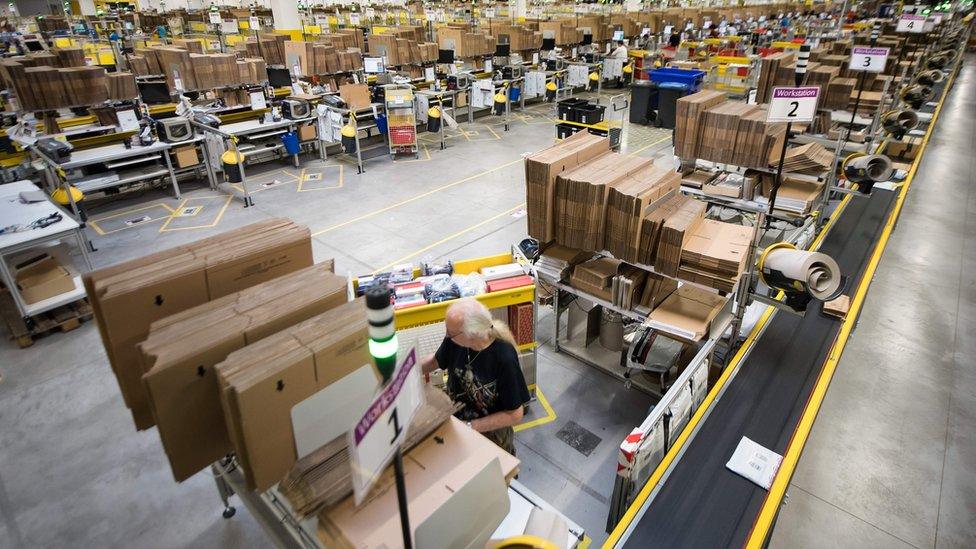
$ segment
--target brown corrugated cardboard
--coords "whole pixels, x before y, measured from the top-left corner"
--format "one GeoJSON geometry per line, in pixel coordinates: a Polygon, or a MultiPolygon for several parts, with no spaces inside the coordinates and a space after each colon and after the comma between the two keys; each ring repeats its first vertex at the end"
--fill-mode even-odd
{"type": "Polygon", "coordinates": [[[75,285],[70,272],[61,265],[56,259],[46,254],[42,254],[17,266],[15,277],[19,294],[25,303],[31,304],[75,290],[75,285]]]}
{"type": "MultiPolygon", "coordinates": [[[[403,457],[408,510],[412,524],[421,524],[439,508],[449,503],[452,495],[494,459],[498,459],[505,479],[510,479],[518,472],[518,460],[481,435],[452,417],[403,457]]],[[[328,547],[396,547],[402,544],[397,498],[392,470],[388,467],[376,484],[367,500],[357,508],[351,495],[335,506],[320,513],[318,535],[320,543],[328,547]]]]}
{"type": "Polygon", "coordinates": [[[143,384],[141,358],[136,346],[144,340],[152,322],[214,299],[311,265],[312,256],[309,230],[284,219],[273,219],[232,230],[186,245],[173,248],[85,274],[83,279],[110,363],[120,385],[125,402],[132,411],[138,429],[145,429],[153,425],[143,384]]]}
{"type": "Polygon", "coordinates": [[[670,332],[683,335],[686,340],[698,341],[707,334],[712,321],[728,299],[708,291],[688,285],[683,285],[668,297],[656,308],[652,311],[648,318],[648,324],[653,327],[658,326],[670,332]]]}
{"type": "Polygon", "coordinates": [[[297,271],[179,313],[176,320],[165,319],[152,325],[147,340],[140,345],[145,373],[143,377],[150,399],[153,415],[176,480],[182,481],[232,450],[226,431],[216,379],[211,369],[234,351],[345,302],[347,298],[345,278],[333,274],[330,262],[297,271]]]}

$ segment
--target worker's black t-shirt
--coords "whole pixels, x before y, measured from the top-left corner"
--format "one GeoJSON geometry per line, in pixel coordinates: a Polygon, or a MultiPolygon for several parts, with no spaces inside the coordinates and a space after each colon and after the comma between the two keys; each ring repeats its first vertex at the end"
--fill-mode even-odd
{"type": "Polygon", "coordinates": [[[681,41],[681,39],[680,35],[676,34],[672,34],[669,38],[669,46],[675,48],[679,46],[681,41]]]}
{"type": "Polygon", "coordinates": [[[508,343],[497,339],[484,350],[477,352],[458,345],[449,338],[444,338],[435,356],[439,367],[448,371],[447,392],[453,401],[465,406],[454,415],[465,422],[479,418],[501,411],[511,411],[527,403],[530,398],[515,348],[508,343]]]}

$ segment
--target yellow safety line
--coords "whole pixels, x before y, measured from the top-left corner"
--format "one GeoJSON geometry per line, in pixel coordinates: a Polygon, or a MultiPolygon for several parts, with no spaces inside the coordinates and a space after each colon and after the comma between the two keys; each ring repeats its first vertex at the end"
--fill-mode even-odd
{"type": "Polygon", "coordinates": [[[537,386],[536,391],[537,398],[543,408],[546,412],[546,416],[523,423],[514,426],[514,432],[520,432],[535,427],[555,421],[557,419],[557,415],[541,390],[537,386]]]}
{"type": "Polygon", "coordinates": [[[504,216],[509,215],[513,212],[521,208],[525,207],[526,203],[523,202],[516,206],[455,233],[433,243],[387,264],[374,271],[374,274],[381,272],[389,268],[402,263],[409,259],[471,231],[504,216]]]}
{"type": "MultiPolygon", "coordinates": [[[[773,306],[767,306],[764,312],[731,361],[670,449],[645,484],[635,499],[603,545],[604,548],[610,548],[617,543],[651,493],[684,446],[714,400],[744,359],[747,353],[776,310],[773,306]]],[[[841,201],[831,218],[808,248],[813,251],[818,248],[823,239],[836,222],[852,198],[852,194],[847,194],[841,201]]],[[[776,298],[782,297],[782,292],[776,298]]]]}
{"type": "Polygon", "coordinates": [[[757,549],[764,545],[790,481],[829,386],[866,296],[870,284],[911,185],[936,124],[943,105],[956,76],[954,72],[940,99],[918,153],[897,197],[896,202],[861,280],[859,286],[833,346],[824,364],[823,368],[785,453],[782,462],[750,534],[746,548],[757,549]]]}
{"type": "Polygon", "coordinates": [[[643,147],[632,152],[628,153],[628,155],[633,156],[649,148],[671,139],[672,137],[669,135],[661,139],[643,147]]]}
{"type": "MultiPolygon", "coordinates": [[[[338,176],[338,184],[326,187],[309,189],[305,189],[303,185],[307,182],[306,175],[304,168],[302,171],[302,175],[298,182],[297,192],[312,192],[338,189],[344,187],[344,172],[342,164],[337,164],[333,165],[325,165],[322,169],[337,167],[339,169],[338,176]]],[[[324,182],[324,172],[320,172],[323,177],[324,182]]]]}
{"type": "Polygon", "coordinates": [[[331,231],[374,216],[426,197],[436,193],[494,172],[515,164],[522,161],[522,157],[512,161],[479,173],[422,193],[413,197],[380,209],[364,214],[343,222],[312,233],[312,237],[321,235],[331,231]]]}
{"type": "Polygon", "coordinates": [[[165,218],[166,220],[164,224],[160,228],[158,231],[160,233],[164,231],[168,225],[174,218],[174,214],[179,211],[184,207],[185,207],[189,199],[187,198],[182,200],[175,210],[175,211],[165,218]]]}
{"type": "MultiPolygon", "coordinates": [[[[234,197],[231,195],[224,195],[225,200],[213,222],[209,224],[181,227],[168,228],[165,224],[158,232],[169,232],[204,229],[215,227],[221,220],[227,208],[234,197]]],[[[214,196],[208,197],[191,197],[186,201],[203,199],[218,198],[214,196]]],[[[174,214],[170,216],[170,218],[167,222],[168,226],[169,221],[175,218],[185,216],[179,216],[174,214]]],[[[184,208],[180,208],[178,212],[184,208]]]]}

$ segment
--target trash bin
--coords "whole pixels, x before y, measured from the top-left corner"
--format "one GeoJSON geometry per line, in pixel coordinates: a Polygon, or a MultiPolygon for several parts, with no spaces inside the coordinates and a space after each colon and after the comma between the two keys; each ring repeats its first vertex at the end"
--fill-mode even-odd
{"type": "Polygon", "coordinates": [[[221,155],[221,160],[224,173],[228,182],[233,183],[239,183],[243,180],[242,175],[241,165],[244,161],[244,157],[241,153],[230,150],[228,150],[221,155]]]}
{"type": "Polygon", "coordinates": [[[658,113],[656,125],[663,128],[674,129],[676,122],[676,104],[677,100],[687,94],[689,89],[689,85],[670,82],[665,82],[658,85],[658,113]]]}
{"type": "Polygon", "coordinates": [[[428,132],[439,132],[442,122],[441,117],[441,113],[440,108],[435,106],[428,109],[428,113],[427,124],[426,128],[428,132]]]}
{"type": "Polygon", "coordinates": [[[638,80],[633,83],[631,87],[631,97],[629,113],[629,122],[637,124],[647,124],[655,120],[656,116],[655,111],[657,106],[658,84],[648,80],[638,80]]]}
{"type": "Polygon", "coordinates": [[[351,154],[356,153],[357,147],[356,135],[357,131],[353,126],[348,124],[343,126],[340,132],[341,134],[341,144],[345,152],[351,154]]]}
{"type": "Polygon", "coordinates": [[[300,153],[300,146],[297,133],[292,131],[293,132],[287,132],[280,137],[282,141],[286,152],[291,155],[296,155],[300,153]]]}

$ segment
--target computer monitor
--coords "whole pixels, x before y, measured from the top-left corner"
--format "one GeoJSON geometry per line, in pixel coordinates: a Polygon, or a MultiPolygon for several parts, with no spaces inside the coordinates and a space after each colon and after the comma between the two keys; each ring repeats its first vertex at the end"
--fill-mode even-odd
{"type": "Polygon", "coordinates": [[[622,30],[615,30],[613,34],[613,40],[616,41],[623,41],[624,39],[624,31],[622,30]]]}
{"type": "Polygon", "coordinates": [[[38,52],[44,49],[42,44],[37,40],[28,40],[30,41],[24,40],[24,44],[30,52],[38,52]]]}
{"type": "Polygon", "coordinates": [[[543,38],[541,50],[551,50],[555,49],[556,44],[555,42],[555,38],[543,38]]]}
{"type": "Polygon", "coordinates": [[[377,74],[386,72],[385,69],[385,64],[382,57],[363,57],[364,72],[368,74],[377,74]]]}
{"type": "Polygon", "coordinates": [[[587,33],[589,34],[583,34],[582,45],[591,45],[593,41],[593,37],[592,34],[587,33]]]}
{"type": "Polygon", "coordinates": [[[450,64],[454,63],[455,59],[455,54],[454,50],[438,49],[438,63],[445,64],[450,64]]]}
{"type": "Polygon", "coordinates": [[[290,87],[292,84],[292,78],[287,68],[278,68],[268,67],[267,70],[269,83],[273,87],[290,87]]]}
{"type": "Polygon", "coordinates": [[[496,44],[495,56],[500,57],[506,57],[510,56],[511,51],[510,44],[496,44]]]}
{"type": "Polygon", "coordinates": [[[138,87],[140,96],[145,104],[164,104],[172,101],[169,89],[166,81],[160,82],[138,82],[138,87]]]}

